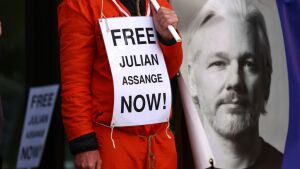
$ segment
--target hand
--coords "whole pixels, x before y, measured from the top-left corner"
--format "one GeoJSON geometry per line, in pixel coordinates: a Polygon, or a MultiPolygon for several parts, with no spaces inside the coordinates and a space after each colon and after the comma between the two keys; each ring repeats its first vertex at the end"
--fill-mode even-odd
{"type": "Polygon", "coordinates": [[[157,31],[162,38],[166,41],[172,40],[173,38],[172,34],[170,33],[168,29],[168,25],[172,25],[176,30],[177,28],[178,22],[178,18],[175,12],[175,11],[169,9],[164,7],[160,7],[158,11],[156,12],[153,6],[151,4],[151,8],[153,15],[153,19],[154,25],[157,31]]]}
{"type": "Polygon", "coordinates": [[[102,159],[101,161],[100,155],[98,150],[94,150],[92,151],[88,151],[76,154],[74,160],[75,165],[76,169],[101,169],[102,159]]]}

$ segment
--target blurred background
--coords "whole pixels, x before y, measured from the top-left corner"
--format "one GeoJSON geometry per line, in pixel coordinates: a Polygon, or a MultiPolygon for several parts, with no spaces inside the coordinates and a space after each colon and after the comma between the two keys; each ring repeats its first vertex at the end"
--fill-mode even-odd
{"type": "MultiPolygon", "coordinates": [[[[16,168],[16,163],[25,113],[28,91],[29,87],[59,83],[59,58],[57,32],[57,23],[56,8],[61,0],[47,0],[43,1],[35,0],[16,0],[4,1],[0,1],[0,19],[1,23],[0,48],[0,94],[4,118],[2,134],[0,138],[1,143],[0,150],[2,166],[3,169],[12,169],[16,168]]],[[[44,152],[41,162],[40,168],[72,168],[71,157],[65,143],[63,129],[59,113],[60,107],[60,100],[58,98],[52,119],[44,152]]]]}

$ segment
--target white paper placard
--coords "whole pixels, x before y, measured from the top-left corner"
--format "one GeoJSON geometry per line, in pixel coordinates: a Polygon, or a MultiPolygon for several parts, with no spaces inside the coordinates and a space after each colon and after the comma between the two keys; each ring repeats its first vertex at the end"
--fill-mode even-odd
{"type": "Polygon", "coordinates": [[[168,121],[171,107],[171,91],[169,78],[164,59],[163,54],[157,42],[157,37],[153,22],[152,17],[122,17],[120,18],[99,19],[101,29],[108,57],[113,78],[114,88],[114,104],[112,126],[134,126],[139,125],[159,123],[168,121]]]}
{"type": "Polygon", "coordinates": [[[26,115],[23,127],[22,136],[19,151],[17,163],[17,168],[27,168],[38,167],[42,156],[45,143],[54,108],[59,85],[48,85],[50,86],[34,87],[30,88],[28,100],[27,104],[26,115]]]}

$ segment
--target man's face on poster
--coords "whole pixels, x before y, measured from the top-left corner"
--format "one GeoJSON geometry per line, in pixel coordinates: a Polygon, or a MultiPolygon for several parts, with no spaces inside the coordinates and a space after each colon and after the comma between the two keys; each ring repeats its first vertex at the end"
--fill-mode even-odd
{"type": "Polygon", "coordinates": [[[200,113],[207,119],[214,130],[226,137],[233,137],[248,131],[257,125],[260,114],[264,109],[264,94],[262,76],[262,58],[259,58],[254,50],[254,40],[252,31],[245,22],[238,19],[226,19],[215,18],[205,25],[193,35],[192,43],[192,61],[190,65],[190,84],[192,93],[194,93],[199,102],[200,113]]]}

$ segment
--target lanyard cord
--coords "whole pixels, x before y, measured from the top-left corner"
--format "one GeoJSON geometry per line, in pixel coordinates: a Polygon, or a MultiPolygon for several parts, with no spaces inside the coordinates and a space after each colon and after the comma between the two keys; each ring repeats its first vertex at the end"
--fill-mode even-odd
{"type": "MultiPolygon", "coordinates": [[[[116,0],[112,0],[112,1],[116,6],[125,16],[129,17],[131,15],[129,14],[120,6],[116,0]]],[[[150,5],[149,0],[146,0],[147,3],[145,4],[148,6],[146,14],[146,16],[150,16],[150,5]]],[[[140,10],[139,3],[140,5],[140,0],[137,0],[136,6],[137,8],[137,12],[139,16],[141,15],[140,10]]],[[[101,14],[101,18],[103,16],[105,18],[103,11],[103,1],[105,0],[102,0],[101,14]]]]}
{"type": "Polygon", "coordinates": [[[141,16],[140,5],[140,0],[136,0],[136,4],[137,14],[139,16],[141,16]]]}
{"type": "Polygon", "coordinates": [[[101,19],[104,18],[106,18],[103,11],[104,5],[103,6],[104,2],[103,1],[105,0],[102,0],[101,3],[101,19]]]}
{"type": "Polygon", "coordinates": [[[150,16],[150,10],[151,12],[150,7],[150,0],[147,1],[149,2],[145,4],[149,7],[147,7],[147,11],[146,16],[150,16]]]}
{"type": "Polygon", "coordinates": [[[125,16],[129,17],[130,15],[115,1],[117,0],[112,0],[117,7],[125,16]]]}
{"type": "MultiPolygon", "coordinates": [[[[108,22],[104,14],[104,0],[101,0],[101,19],[104,19],[107,27],[107,31],[110,31],[109,27],[108,22]]],[[[117,0],[112,0],[112,1],[123,14],[128,17],[131,16],[115,1],[117,0]]],[[[146,6],[148,6],[147,9],[146,16],[150,16],[150,1],[148,0],[146,0],[147,4],[146,2],[146,6]]],[[[140,8],[139,6],[140,0],[137,0],[137,9],[138,15],[142,15],[140,13],[140,8]]]]}

